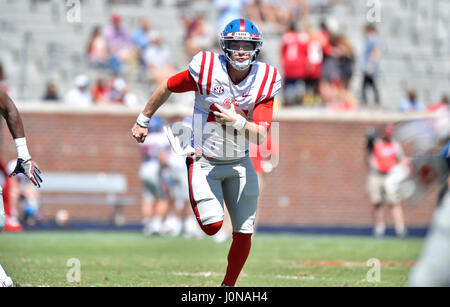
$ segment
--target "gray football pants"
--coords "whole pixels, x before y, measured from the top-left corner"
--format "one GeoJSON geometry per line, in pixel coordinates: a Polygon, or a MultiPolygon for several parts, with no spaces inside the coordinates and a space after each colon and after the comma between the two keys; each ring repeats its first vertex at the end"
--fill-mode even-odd
{"type": "Polygon", "coordinates": [[[248,234],[253,233],[253,228],[256,212],[259,193],[258,180],[249,156],[229,161],[225,161],[209,159],[202,156],[187,157],[187,161],[189,184],[189,191],[192,208],[201,227],[223,221],[224,217],[224,200],[230,215],[233,231],[248,234]]]}

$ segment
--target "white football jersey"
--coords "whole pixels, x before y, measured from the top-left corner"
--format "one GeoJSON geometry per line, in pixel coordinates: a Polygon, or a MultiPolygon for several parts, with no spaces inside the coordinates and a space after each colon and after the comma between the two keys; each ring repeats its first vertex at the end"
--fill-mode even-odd
{"type": "Polygon", "coordinates": [[[249,148],[248,142],[242,134],[238,133],[231,127],[226,127],[216,123],[214,113],[214,104],[235,104],[245,112],[249,121],[253,121],[253,110],[257,104],[274,97],[281,88],[281,76],[277,69],[265,63],[257,62],[252,65],[250,72],[246,78],[238,84],[234,84],[227,72],[227,62],[225,56],[210,52],[202,51],[195,55],[189,65],[189,72],[197,84],[198,90],[195,94],[195,100],[193,116],[193,135],[192,146],[208,157],[223,160],[229,160],[245,156],[249,148]]]}

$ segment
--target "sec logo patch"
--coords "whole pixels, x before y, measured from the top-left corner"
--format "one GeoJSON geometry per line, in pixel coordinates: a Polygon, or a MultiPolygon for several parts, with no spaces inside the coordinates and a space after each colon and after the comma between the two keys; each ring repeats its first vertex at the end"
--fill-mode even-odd
{"type": "Polygon", "coordinates": [[[213,88],[213,91],[217,94],[223,94],[225,90],[223,86],[219,85],[215,85],[213,88]]]}

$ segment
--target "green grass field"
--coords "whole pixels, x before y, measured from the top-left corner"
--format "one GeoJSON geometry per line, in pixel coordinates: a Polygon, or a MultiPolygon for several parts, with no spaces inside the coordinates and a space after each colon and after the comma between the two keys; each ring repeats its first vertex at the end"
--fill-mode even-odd
{"type": "MultiPolygon", "coordinates": [[[[0,263],[13,279],[16,286],[206,286],[218,286],[222,280],[226,266],[226,259],[230,242],[218,244],[210,238],[199,239],[169,238],[156,237],[146,238],[138,233],[126,232],[31,232],[19,234],[0,234],[0,263]],[[68,271],[74,268],[66,265],[71,257],[80,260],[81,282],[71,282],[67,280],[68,271]]],[[[320,286],[405,286],[412,263],[417,260],[423,243],[423,239],[408,239],[330,236],[278,235],[270,235],[257,233],[254,238],[250,256],[236,286],[252,287],[256,286],[285,287],[320,286]],[[377,258],[381,263],[381,282],[366,282],[367,273],[371,268],[366,262],[372,258],[377,258]]]]}

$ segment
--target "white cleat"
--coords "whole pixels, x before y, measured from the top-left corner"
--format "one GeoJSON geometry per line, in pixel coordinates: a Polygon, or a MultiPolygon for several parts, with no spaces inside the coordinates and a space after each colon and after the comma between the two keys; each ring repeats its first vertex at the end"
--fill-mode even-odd
{"type": "Polygon", "coordinates": [[[223,243],[227,241],[230,237],[230,236],[226,231],[222,230],[221,229],[218,233],[213,236],[213,240],[217,243],[223,243]]]}
{"type": "Polygon", "coordinates": [[[14,286],[13,283],[12,279],[10,277],[6,277],[6,278],[0,281],[0,287],[12,287],[14,286]]]}

